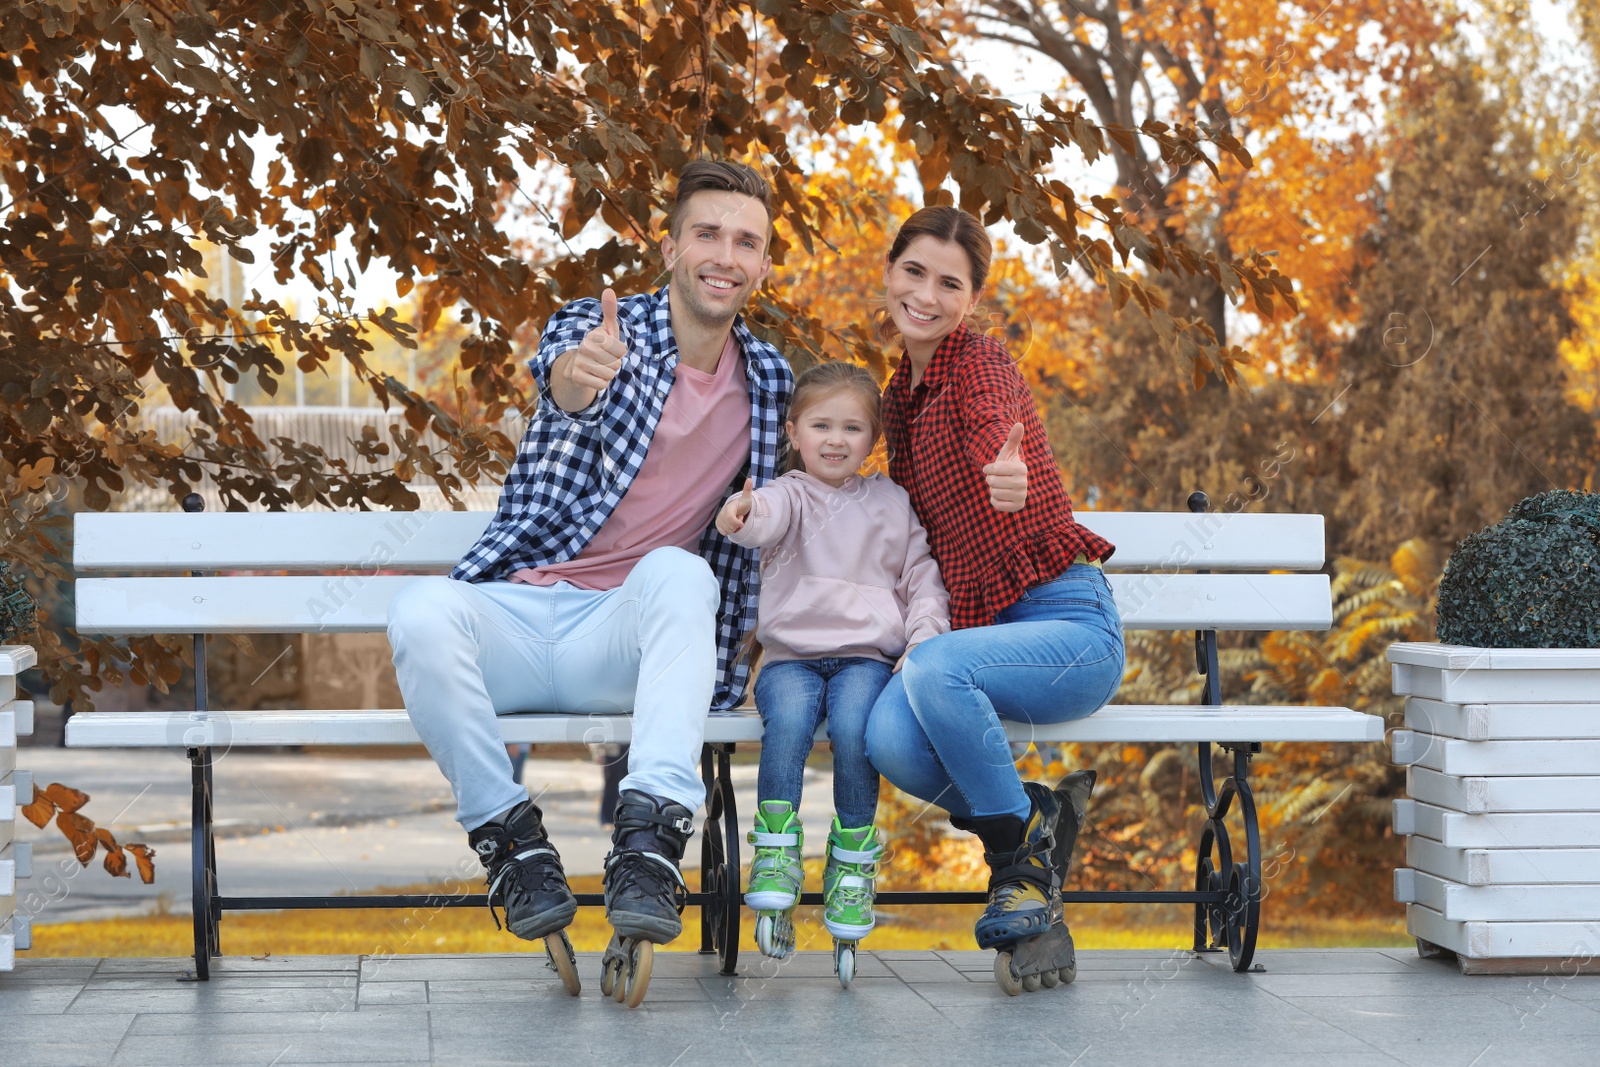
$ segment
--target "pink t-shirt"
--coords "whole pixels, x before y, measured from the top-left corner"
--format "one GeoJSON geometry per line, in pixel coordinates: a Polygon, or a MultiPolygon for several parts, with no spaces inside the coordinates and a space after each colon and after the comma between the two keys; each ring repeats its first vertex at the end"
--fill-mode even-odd
{"type": "Polygon", "coordinates": [[[636,563],[651,550],[673,545],[698,554],[701,538],[735,477],[750,459],[750,398],[744,358],[731,334],[713,375],[693,369],[680,362],[644,462],[620,503],[584,549],[571,560],[538,568],[526,568],[513,573],[509,580],[543,586],[565,581],[581,589],[606,590],[620,587],[636,563]]]}

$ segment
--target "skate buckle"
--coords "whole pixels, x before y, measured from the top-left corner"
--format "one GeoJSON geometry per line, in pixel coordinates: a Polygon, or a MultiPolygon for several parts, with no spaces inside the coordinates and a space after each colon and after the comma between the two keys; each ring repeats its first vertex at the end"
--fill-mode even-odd
{"type": "Polygon", "coordinates": [[[694,823],[691,815],[673,818],[670,823],[670,828],[677,832],[687,836],[692,836],[694,829],[694,823]]]}

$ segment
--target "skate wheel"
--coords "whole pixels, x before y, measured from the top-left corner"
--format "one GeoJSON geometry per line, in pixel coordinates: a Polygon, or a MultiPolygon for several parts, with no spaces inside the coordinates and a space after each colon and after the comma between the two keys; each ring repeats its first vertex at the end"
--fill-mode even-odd
{"type": "Polygon", "coordinates": [[[1029,975],[1021,979],[1022,990],[1029,993],[1038,991],[1042,985],[1042,975],[1029,975]]]}
{"type": "Polygon", "coordinates": [[[618,983],[622,962],[608,951],[603,961],[600,987],[602,996],[610,997],[618,983]]]}
{"type": "Polygon", "coordinates": [[[1060,977],[1058,972],[1054,970],[1050,970],[1042,973],[1039,977],[1040,981],[1044,988],[1056,988],[1060,983],[1060,977]]]}
{"type": "Polygon", "coordinates": [[[1002,951],[997,954],[994,967],[994,971],[997,982],[1008,997],[1021,994],[1023,987],[1023,981],[1015,972],[1012,966],[1012,953],[1008,951],[1002,951]]]}
{"type": "Polygon", "coordinates": [[[844,944],[836,944],[835,951],[835,969],[842,988],[849,989],[856,974],[856,951],[854,945],[844,944]]]}
{"type": "Polygon", "coordinates": [[[773,915],[761,914],[757,919],[755,935],[758,949],[763,956],[782,959],[785,953],[778,937],[777,920],[773,915]]]}
{"type": "Polygon", "coordinates": [[[653,943],[646,941],[634,942],[629,961],[625,1001],[622,995],[617,996],[618,1001],[624,1001],[629,1008],[635,1008],[643,1001],[649,985],[653,968],[653,943]]]}
{"type": "Polygon", "coordinates": [[[567,992],[574,997],[581,993],[581,982],[576,967],[575,953],[568,937],[563,930],[545,938],[544,945],[549,964],[558,974],[567,992]]]}

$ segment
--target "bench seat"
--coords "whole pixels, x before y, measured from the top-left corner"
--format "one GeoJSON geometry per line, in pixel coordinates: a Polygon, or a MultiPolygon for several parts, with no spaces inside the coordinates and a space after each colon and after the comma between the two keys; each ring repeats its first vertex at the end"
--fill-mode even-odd
{"type": "MultiPolygon", "coordinates": [[[[276,710],[246,711],[100,713],[74,716],[67,723],[68,747],[152,747],[416,744],[419,740],[405,711],[276,710]]],[[[1204,707],[1189,705],[1110,705],[1086,718],[1054,725],[1005,724],[1010,741],[1069,742],[1382,742],[1383,721],[1373,716],[1338,707],[1231,705],[1204,707]]],[[[631,717],[613,715],[519,714],[499,718],[505,741],[523,743],[630,742],[631,717]]],[[[754,712],[712,714],[704,737],[707,743],[752,743],[761,740],[762,721],[754,712]]],[[[826,727],[818,727],[817,740],[826,741],[826,727]]]]}

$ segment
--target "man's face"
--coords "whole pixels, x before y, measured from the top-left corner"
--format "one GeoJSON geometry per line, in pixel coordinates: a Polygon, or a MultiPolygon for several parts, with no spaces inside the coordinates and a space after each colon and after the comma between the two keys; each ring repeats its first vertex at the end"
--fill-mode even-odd
{"type": "Polygon", "coordinates": [[[760,202],[739,192],[707,190],[693,194],[683,214],[677,238],[669,236],[662,241],[663,256],[671,272],[672,302],[707,327],[728,327],[765,277],[772,262],[767,254],[768,216],[760,202]]]}

